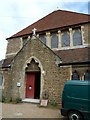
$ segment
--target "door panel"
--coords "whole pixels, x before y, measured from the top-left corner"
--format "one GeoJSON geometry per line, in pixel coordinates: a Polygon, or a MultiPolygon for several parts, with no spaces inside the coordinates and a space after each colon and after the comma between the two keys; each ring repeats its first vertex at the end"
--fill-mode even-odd
{"type": "Polygon", "coordinates": [[[35,87],[34,89],[35,83],[35,73],[27,73],[26,76],[26,98],[34,99],[34,93],[35,89],[34,91],[35,87]]]}

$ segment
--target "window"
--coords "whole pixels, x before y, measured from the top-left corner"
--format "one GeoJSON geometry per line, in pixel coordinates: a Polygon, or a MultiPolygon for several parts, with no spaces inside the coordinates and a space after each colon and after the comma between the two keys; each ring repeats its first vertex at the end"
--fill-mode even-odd
{"type": "Polygon", "coordinates": [[[56,33],[54,33],[53,35],[52,33],[51,44],[51,48],[58,48],[58,37],[56,33]]]}
{"type": "Polygon", "coordinates": [[[79,75],[77,71],[75,70],[72,75],[72,80],[79,80],[79,75]]]}
{"type": "Polygon", "coordinates": [[[81,45],[82,45],[82,37],[80,29],[76,29],[78,30],[74,30],[73,37],[73,44],[74,46],[81,45]]]}
{"type": "Polygon", "coordinates": [[[85,73],[84,78],[84,80],[90,80],[90,71],[88,69],[85,73]]]}
{"type": "Polygon", "coordinates": [[[46,39],[45,35],[43,35],[39,38],[41,38],[41,40],[45,45],[46,43],[46,39]]]}
{"type": "Polygon", "coordinates": [[[68,32],[67,31],[62,33],[62,37],[61,41],[62,47],[65,47],[70,46],[70,36],[68,32]]]}
{"type": "Polygon", "coordinates": [[[3,81],[3,77],[1,73],[0,75],[0,86],[2,86],[3,81]]]}

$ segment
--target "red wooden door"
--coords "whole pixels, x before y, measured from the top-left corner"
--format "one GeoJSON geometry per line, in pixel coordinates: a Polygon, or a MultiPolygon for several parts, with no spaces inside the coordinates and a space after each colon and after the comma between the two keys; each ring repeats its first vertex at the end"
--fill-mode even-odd
{"type": "Polygon", "coordinates": [[[26,98],[29,98],[34,99],[34,88],[35,84],[34,86],[35,82],[35,73],[27,73],[26,76],[26,98]]]}

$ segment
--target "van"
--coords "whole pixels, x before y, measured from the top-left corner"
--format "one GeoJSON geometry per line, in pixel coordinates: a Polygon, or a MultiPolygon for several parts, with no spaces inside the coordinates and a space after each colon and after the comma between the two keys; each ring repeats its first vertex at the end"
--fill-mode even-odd
{"type": "Polygon", "coordinates": [[[90,81],[86,81],[74,80],[69,80],[65,83],[62,95],[62,108],[60,109],[62,117],[63,116],[69,117],[67,118],[70,120],[81,120],[85,119],[86,120],[90,120],[90,81]]]}

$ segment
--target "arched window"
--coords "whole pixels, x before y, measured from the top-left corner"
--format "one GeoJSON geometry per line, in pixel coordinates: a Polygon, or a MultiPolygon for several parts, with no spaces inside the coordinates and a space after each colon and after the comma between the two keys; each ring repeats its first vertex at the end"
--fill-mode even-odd
{"type": "Polygon", "coordinates": [[[85,80],[90,80],[90,70],[88,70],[85,72],[84,79],[85,80]]]}
{"type": "Polygon", "coordinates": [[[42,35],[40,38],[43,43],[46,44],[46,39],[45,35],[42,35]]]}
{"type": "Polygon", "coordinates": [[[1,73],[0,75],[0,86],[2,86],[3,81],[3,77],[1,73]]]}
{"type": "Polygon", "coordinates": [[[58,37],[56,33],[54,33],[53,35],[52,33],[51,44],[51,48],[58,48],[58,37]]]}
{"type": "Polygon", "coordinates": [[[81,45],[82,45],[82,38],[81,31],[78,29],[74,31],[73,36],[73,44],[74,46],[81,45]]]}
{"type": "Polygon", "coordinates": [[[70,46],[70,36],[68,32],[63,32],[62,37],[61,43],[62,41],[61,45],[62,43],[62,47],[65,47],[70,46]]]}
{"type": "Polygon", "coordinates": [[[79,80],[80,79],[79,76],[78,72],[75,70],[72,75],[72,80],[79,80]]]}

